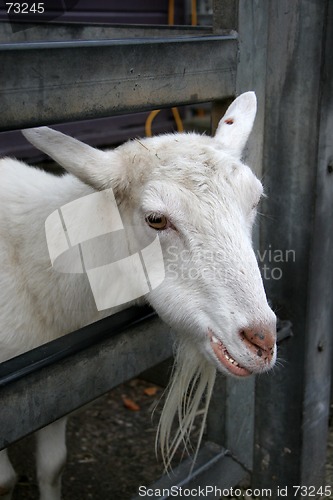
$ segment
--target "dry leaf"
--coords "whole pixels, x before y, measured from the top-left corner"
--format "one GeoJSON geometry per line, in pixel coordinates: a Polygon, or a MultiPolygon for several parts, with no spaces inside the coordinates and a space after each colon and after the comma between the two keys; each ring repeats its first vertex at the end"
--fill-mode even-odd
{"type": "Polygon", "coordinates": [[[157,391],[158,391],[158,387],[154,386],[150,387],[148,387],[144,389],[144,394],[146,394],[148,396],[152,396],[156,395],[157,391]]]}
{"type": "Polygon", "coordinates": [[[140,406],[131,399],[126,397],[123,397],[123,403],[126,408],[132,411],[138,411],[140,410],[140,406]]]}

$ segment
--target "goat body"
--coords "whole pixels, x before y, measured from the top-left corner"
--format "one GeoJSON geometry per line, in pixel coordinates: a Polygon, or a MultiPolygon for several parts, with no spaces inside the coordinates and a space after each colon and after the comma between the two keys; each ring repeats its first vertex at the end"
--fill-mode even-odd
{"type": "MultiPolygon", "coordinates": [[[[207,392],[205,414],[217,369],[226,374],[241,377],[266,371],[273,366],[276,358],[275,329],[275,315],[268,306],[259,270],[252,247],[251,233],[257,207],[263,188],[250,169],[239,160],[252,127],[256,111],[256,100],[253,92],[248,92],[235,100],[222,119],[214,138],[193,134],[171,134],[129,142],[112,151],[102,152],[53,130],[44,127],[23,131],[28,140],[64,167],[69,174],[57,177],[8,158],[0,161],[0,256],[1,260],[0,331],[0,362],[113,313],[133,303],[149,302],[157,312],[179,335],[175,369],[159,428],[162,451],[167,466],[180,442],[187,439],[203,393],[207,392]],[[160,276],[159,282],[127,304],[110,304],[99,307],[92,287],[92,274],[89,270],[60,272],[52,260],[48,230],[55,241],[61,235],[62,227],[52,236],[59,210],[70,207],[76,217],[75,202],[109,190],[113,193],[125,233],[123,245],[129,259],[141,249],[158,249],[162,257],[152,262],[153,276],[160,276]],[[170,427],[176,413],[179,419],[179,430],[171,441],[170,427]],[[183,405],[190,387],[194,398],[183,405]]],[[[60,500],[60,476],[66,453],[64,431],[65,425],[63,419],[39,431],[37,441],[38,476],[42,500],[60,500]]],[[[5,452],[0,453],[0,493],[8,500],[15,483],[15,474],[5,452]]],[[[112,288],[121,290],[123,283],[120,272],[112,282],[112,288]]],[[[111,216],[104,210],[96,210],[101,220],[111,216]]],[[[98,253],[103,256],[111,247],[104,243],[98,253]]],[[[114,251],[119,243],[115,236],[114,251]]]]}

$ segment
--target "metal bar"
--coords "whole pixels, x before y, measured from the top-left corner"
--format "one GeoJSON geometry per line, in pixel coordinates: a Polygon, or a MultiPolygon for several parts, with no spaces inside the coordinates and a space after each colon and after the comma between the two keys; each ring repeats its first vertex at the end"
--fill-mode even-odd
{"type": "MultiPolygon", "coordinates": [[[[47,41],[17,42],[3,43],[0,48],[1,53],[10,50],[17,50],[21,51],[32,50],[39,50],[71,49],[86,48],[113,47],[120,46],[125,47],[129,45],[132,46],[158,45],[167,43],[174,44],[183,43],[190,40],[188,38],[181,36],[176,36],[172,38],[168,37],[148,38],[107,39],[103,40],[98,39],[82,40],[47,41]]],[[[221,36],[210,35],[206,37],[198,36],[192,36],[190,39],[191,42],[204,42],[208,37],[210,42],[217,42],[221,41],[221,36]]],[[[228,35],[223,37],[224,40],[235,40],[235,35],[228,35]]]]}
{"type": "Polygon", "coordinates": [[[304,419],[302,427],[302,439],[301,484],[313,485],[318,475],[324,478],[328,437],[328,424],[330,409],[330,393],[332,366],[333,303],[332,299],[333,281],[333,242],[332,225],[327,221],[332,219],[333,211],[333,173],[329,166],[333,164],[333,66],[331,56],[331,52],[333,45],[333,3],[329,0],[325,14],[326,24],[326,44],[323,48],[324,52],[322,71],[323,76],[320,100],[320,116],[317,164],[317,176],[315,189],[316,205],[314,216],[314,224],[313,237],[311,244],[311,257],[309,273],[308,304],[306,339],[304,408],[304,419]]]}
{"type": "MultiPolygon", "coordinates": [[[[112,25],[100,23],[91,23],[87,24],[79,22],[72,22],[64,24],[53,19],[52,23],[26,23],[0,22],[0,42],[4,43],[21,42],[66,40],[113,39],[127,38],[189,36],[209,35],[212,31],[210,27],[196,26],[178,26],[156,25],[112,25]]],[[[228,34],[224,30],[219,34],[228,34]]]]}
{"type": "Polygon", "coordinates": [[[330,219],[333,209],[333,177],[329,177],[325,163],[332,152],[332,66],[330,56],[332,37],[333,9],[330,1],[316,2],[309,0],[290,2],[269,2],[269,33],[267,51],[266,102],[264,151],[264,172],[265,188],[268,198],[264,203],[263,211],[269,216],[261,227],[261,252],[268,248],[276,249],[284,257],[279,263],[271,262],[272,267],[278,266],[279,279],[268,278],[266,285],[269,297],[281,318],[289,318],[293,325],[293,337],[282,343],[278,351],[283,364],[272,373],[258,378],[256,386],[256,425],[254,454],[253,483],[257,488],[270,487],[275,494],[270,498],[278,498],[277,486],[288,488],[288,498],[295,494],[294,485],[312,486],[316,489],[325,484],[324,469],[328,420],[331,348],[333,265],[333,240],[330,219]]]}
{"type": "MultiPolygon", "coordinates": [[[[4,22],[0,20],[0,42],[4,43],[33,41],[60,40],[118,39],[123,38],[161,37],[188,36],[186,37],[208,35],[212,34],[212,28],[209,26],[167,25],[139,24],[108,24],[100,22],[78,22],[74,21],[63,23],[56,19],[51,22],[39,23],[22,23],[4,22]]],[[[228,29],[220,29],[218,34],[225,35],[230,34],[230,25],[228,29]]]]}
{"type": "Polygon", "coordinates": [[[5,50],[0,46],[1,67],[0,84],[2,90],[1,103],[0,130],[21,128],[67,121],[107,116],[168,106],[216,100],[234,94],[237,59],[237,43],[236,36],[220,36],[160,38],[123,40],[59,42],[42,44],[30,43],[22,50],[22,44],[9,44],[5,50]]]}
{"type": "Polygon", "coordinates": [[[0,450],[11,443],[61,417],[98,397],[122,382],[137,375],[151,366],[158,363],[172,355],[172,337],[170,329],[156,317],[152,317],[151,311],[145,308],[126,310],[67,335],[2,364],[0,375],[0,398],[1,402],[0,423],[0,450]]]}
{"type": "MultiPolygon", "coordinates": [[[[166,499],[175,496],[191,498],[195,498],[201,496],[205,498],[223,498],[227,495],[226,490],[229,490],[247,477],[247,473],[245,469],[231,457],[226,449],[210,442],[206,442],[203,446],[198,454],[195,466],[190,458],[185,460],[177,467],[173,470],[171,475],[165,475],[147,488],[148,492],[147,496],[153,498],[166,499]]],[[[133,500],[139,500],[143,495],[141,490],[141,495],[134,497],[133,500]]]]}

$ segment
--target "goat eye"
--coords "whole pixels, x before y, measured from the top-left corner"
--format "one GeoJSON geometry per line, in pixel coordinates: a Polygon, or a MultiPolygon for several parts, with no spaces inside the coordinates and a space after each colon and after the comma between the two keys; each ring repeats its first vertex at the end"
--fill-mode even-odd
{"type": "Polygon", "coordinates": [[[166,228],[168,224],[168,220],[163,214],[157,213],[151,212],[153,213],[150,213],[145,216],[145,220],[150,227],[157,230],[162,230],[166,228]]]}

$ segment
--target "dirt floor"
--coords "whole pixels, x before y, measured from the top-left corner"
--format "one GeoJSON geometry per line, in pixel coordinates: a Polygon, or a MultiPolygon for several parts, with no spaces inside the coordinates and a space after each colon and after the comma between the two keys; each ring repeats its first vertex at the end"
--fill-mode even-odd
{"type": "MultiPolygon", "coordinates": [[[[137,494],[139,485],[148,485],[160,477],[163,468],[160,460],[156,459],[154,448],[157,422],[159,417],[158,410],[152,419],[151,413],[153,408],[162,395],[162,389],[139,379],[136,379],[120,386],[70,418],[68,426],[68,459],[63,478],[63,500],[126,500],[137,494]]],[[[10,452],[14,464],[19,474],[19,482],[12,500],[38,500],[38,491],[35,476],[33,449],[33,439],[29,437],[13,446],[10,452]]],[[[327,483],[333,487],[333,427],[328,444],[327,483]]],[[[325,497],[332,500],[333,496],[325,497]]]]}

